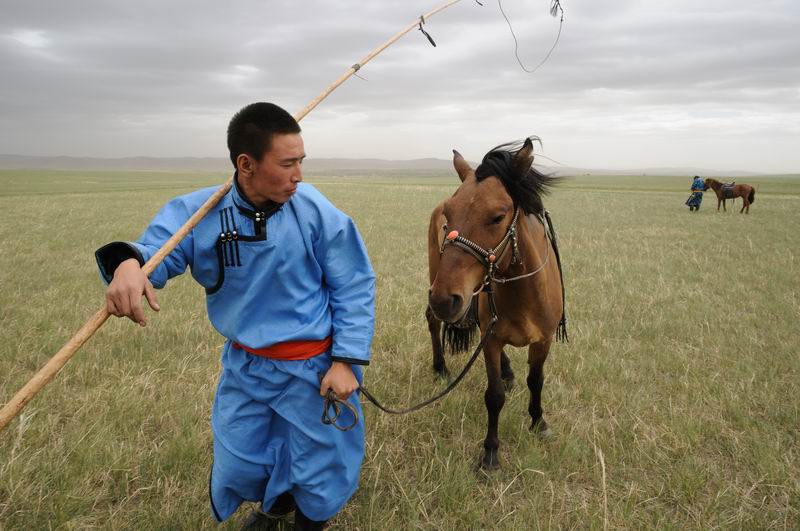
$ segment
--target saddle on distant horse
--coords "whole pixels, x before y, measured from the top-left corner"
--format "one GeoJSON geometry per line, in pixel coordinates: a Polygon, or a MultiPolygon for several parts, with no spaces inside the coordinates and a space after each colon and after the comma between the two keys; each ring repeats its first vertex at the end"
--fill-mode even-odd
{"type": "Polygon", "coordinates": [[[722,198],[725,199],[729,199],[733,197],[733,188],[736,182],[732,182],[730,183],[723,184],[722,189],[722,198]]]}

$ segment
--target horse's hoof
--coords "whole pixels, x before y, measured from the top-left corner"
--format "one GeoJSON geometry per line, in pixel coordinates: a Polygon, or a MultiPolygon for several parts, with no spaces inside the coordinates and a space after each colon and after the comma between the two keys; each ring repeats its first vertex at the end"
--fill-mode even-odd
{"type": "Polygon", "coordinates": [[[502,380],[504,388],[506,392],[509,392],[514,388],[515,384],[515,379],[512,375],[512,377],[505,379],[502,380]]]}
{"type": "Polygon", "coordinates": [[[449,382],[451,379],[450,373],[448,369],[444,368],[440,369],[434,368],[436,374],[436,378],[442,380],[449,382]]]}
{"type": "Polygon", "coordinates": [[[480,470],[484,472],[489,473],[497,471],[500,469],[500,463],[497,454],[497,450],[493,451],[489,451],[485,452],[484,456],[480,463],[480,470]]]}
{"type": "Polygon", "coordinates": [[[530,431],[537,436],[537,438],[543,441],[547,441],[552,440],[555,436],[554,432],[549,427],[544,420],[539,420],[541,421],[531,424],[530,431]]]}

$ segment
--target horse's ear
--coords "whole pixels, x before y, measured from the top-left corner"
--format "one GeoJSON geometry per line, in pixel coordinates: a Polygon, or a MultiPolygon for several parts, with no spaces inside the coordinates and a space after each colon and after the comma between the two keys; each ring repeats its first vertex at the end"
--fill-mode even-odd
{"type": "Polygon", "coordinates": [[[530,138],[526,138],[522,148],[514,155],[514,166],[518,175],[526,175],[530,169],[534,159],[533,154],[533,145],[530,138]]]}
{"type": "Polygon", "coordinates": [[[458,151],[454,149],[453,151],[454,155],[453,162],[454,167],[458,174],[461,182],[464,182],[468,175],[473,171],[469,164],[458,151]]]}

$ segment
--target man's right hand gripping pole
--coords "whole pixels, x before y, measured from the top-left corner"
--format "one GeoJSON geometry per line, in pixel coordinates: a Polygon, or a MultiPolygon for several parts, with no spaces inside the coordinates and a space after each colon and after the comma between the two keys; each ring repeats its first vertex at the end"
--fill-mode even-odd
{"type": "Polygon", "coordinates": [[[143,327],[147,324],[142,301],[143,296],[153,310],[159,311],[160,307],[154,287],[141,269],[140,265],[136,259],[128,259],[121,263],[114,272],[113,281],[109,284],[106,294],[106,303],[108,312],[118,317],[127,317],[143,327]]]}

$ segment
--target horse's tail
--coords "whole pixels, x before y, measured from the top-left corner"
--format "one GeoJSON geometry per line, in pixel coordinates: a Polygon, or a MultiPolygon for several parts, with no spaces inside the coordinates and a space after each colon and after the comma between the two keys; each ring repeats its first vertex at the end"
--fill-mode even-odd
{"type": "Polygon", "coordinates": [[[748,201],[751,205],[754,201],[755,193],[755,189],[751,187],[748,198],[748,201]]]}

